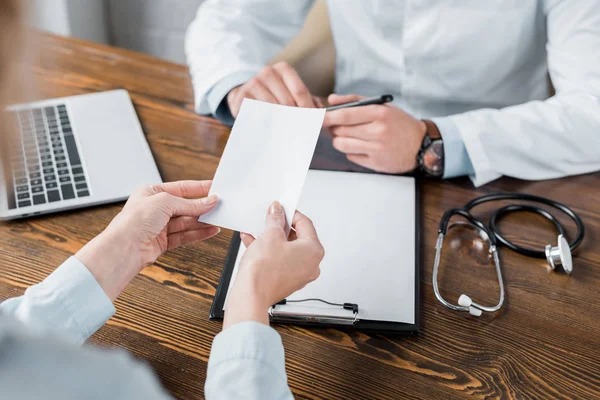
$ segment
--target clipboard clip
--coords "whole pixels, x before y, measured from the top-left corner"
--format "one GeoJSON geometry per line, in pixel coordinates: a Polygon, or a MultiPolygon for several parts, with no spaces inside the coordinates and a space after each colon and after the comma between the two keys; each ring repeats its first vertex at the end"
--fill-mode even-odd
{"type": "Polygon", "coordinates": [[[359,321],[358,316],[359,308],[358,304],[352,303],[333,303],[325,301],[321,299],[311,298],[312,299],[290,300],[284,299],[271,307],[269,311],[270,319],[275,322],[298,322],[335,325],[353,325],[359,321]],[[352,315],[344,316],[321,314],[303,314],[280,308],[277,308],[278,305],[285,305],[289,303],[309,302],[312,301],[316,301],[324,303],[328,305],[339,307],[352,312],[352,315]]]}

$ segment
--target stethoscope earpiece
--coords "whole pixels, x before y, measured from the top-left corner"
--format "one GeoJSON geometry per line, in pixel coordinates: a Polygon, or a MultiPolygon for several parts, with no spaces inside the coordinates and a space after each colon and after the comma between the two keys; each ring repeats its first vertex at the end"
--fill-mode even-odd
{"type": "Polygon", "coordinates": [[[468,307],[468,310],[471,315],[478,317],[482,315],[482,310],[474,306],[473,303],[472,299],[468,296],[464,294],[463,294],[459,297],[458,302],[458,304],[463,307],[468,307]]]}

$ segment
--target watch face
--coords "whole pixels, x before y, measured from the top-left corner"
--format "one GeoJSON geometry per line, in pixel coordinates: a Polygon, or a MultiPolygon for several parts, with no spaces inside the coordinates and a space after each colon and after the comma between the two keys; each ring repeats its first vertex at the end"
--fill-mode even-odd
{"type": "Polygon", "coordinates": [[[443,151],[443,144],[442,140],[435,140],[428,146],[423,155],[423,168],[426,173],[433,176],[437,177],[443,175],[443,170],[444,164],[443,160],[444,156],[443,151]]]}

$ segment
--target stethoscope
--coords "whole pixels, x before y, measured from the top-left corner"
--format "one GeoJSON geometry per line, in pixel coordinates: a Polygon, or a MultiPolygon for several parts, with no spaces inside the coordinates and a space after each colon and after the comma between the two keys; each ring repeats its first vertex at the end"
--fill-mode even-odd
{"type": "Polygon", "coordinates": [[[485,195],[474,199],[465,204],[463,208],[456,208],[446,211],[440,221],[434,262],[433,277],[433,287],[436,298],[445,306],[453,310],[468,312],[472,315],[479,316],[484,312],[494,312],[499,310],[503,305],[505,294],[500,261],[498,253],[498,245],[501,244],[518,253],[529,257],[546,259],[552,271],[560,267],[567,275],[573,272],[572,256],[571,252],[579,246],[584,237],[584,224],[580,217],[570,208],[563,204],[543,197],[520,193],[504,194],[498,193],[485,195]],[[473,301],[470,296],[463,294],[458,298],[458,306],[445,300],[440,293],[437,279],[443,242],[449,228],[449,222],[453,216],[460,216],[466,219],[469,223],[461,222],[455,223],[455,225],[470,224],[478,229],[481,237],[489,243],[489,251],[494,261],[500,291],[499,302],[493,307],[484,306],[473,301]],[[557,246],[547,245],[544,251],[537,250],[516,245],[504,237],[499,230],[497,225],[498,221],[508,214],[517,212],[527,212],[541,215],[552,223],[558,232],[557,246]],[[577,227],[577,235],[570,245],[565,238],[566,232],[563,226],[551,213],[539,207],[526,204],[511,204],[498,209],[491,217],[487,226],[471,214],[471,209],[484,203],[502,200],[517,200],[545,204],[561,211],[570,217],[575,223],[577,227]]]}

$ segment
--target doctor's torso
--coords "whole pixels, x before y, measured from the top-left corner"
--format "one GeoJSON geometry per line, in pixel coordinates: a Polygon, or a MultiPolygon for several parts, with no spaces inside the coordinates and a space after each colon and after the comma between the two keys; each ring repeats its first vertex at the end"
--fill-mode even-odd
{"type": "Polygon", "coordinates": [[[547,37],[543,2],[535,0],[373,0],[367,1],[327,0],[328,8],[336,51],[336,93],[355,93],[367,96],[390,92],[396,96],[396,104],[421,117],[445,116],[485,107],[498,108],[548,98],[549,90],[546,45],[547,37]]]}

